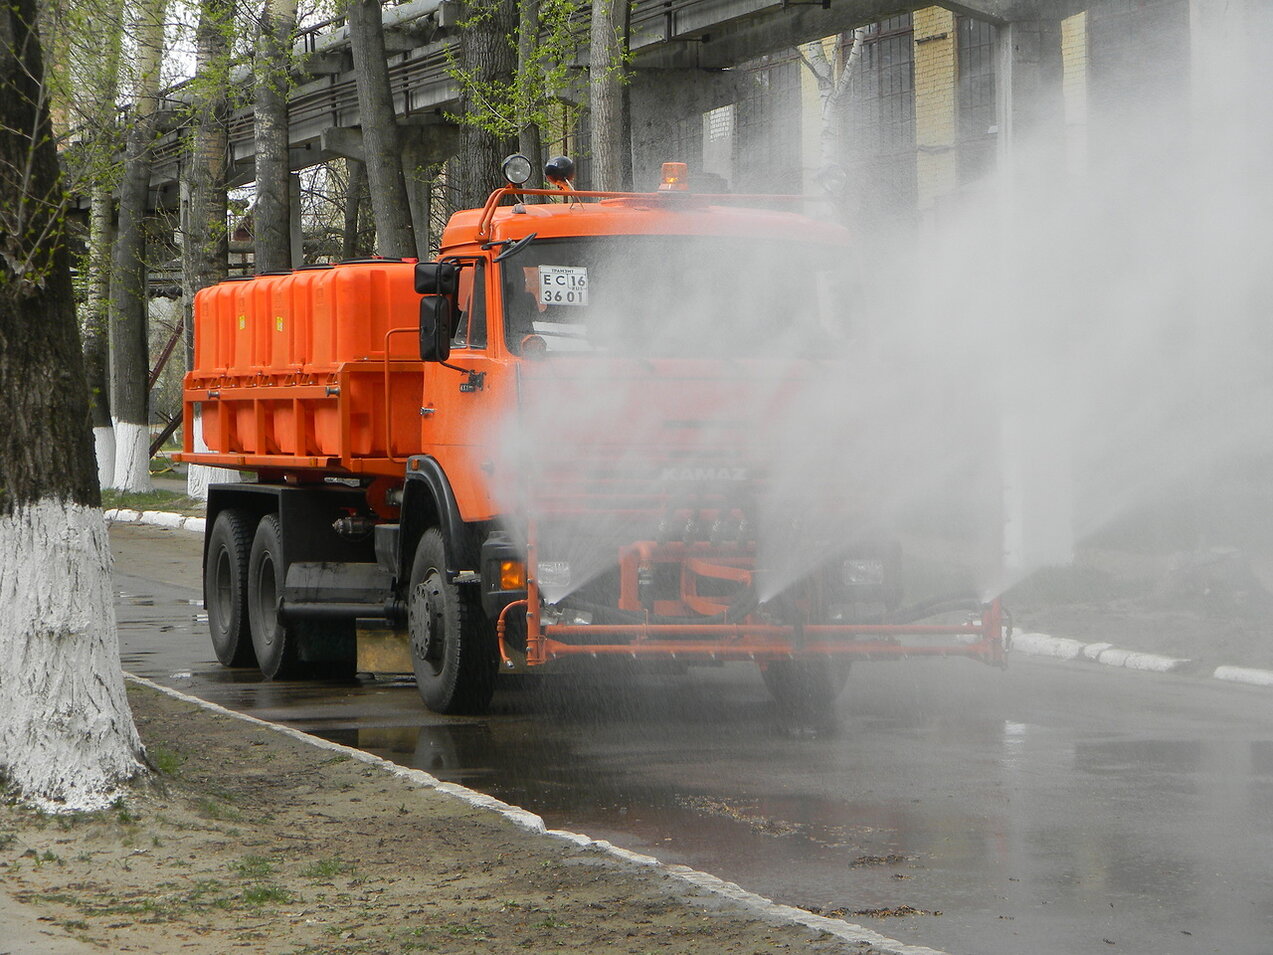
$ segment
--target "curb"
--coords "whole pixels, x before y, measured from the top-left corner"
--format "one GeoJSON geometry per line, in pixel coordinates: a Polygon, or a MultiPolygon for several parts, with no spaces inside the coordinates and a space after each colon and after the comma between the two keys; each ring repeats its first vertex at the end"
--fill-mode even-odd
{"type": "Polygon", "coordinates": [[[591,849],[640,867],[651,868],[698,888],[738,903],[749,912],[775,922],[798,925],[828,934],[857,946],[866,945],[883,955],[948,955],[943,951],[904,943],[857,924],[814,914],[806,910],[775,902],[716,876],[682,865],[665,863],[653,856],[624,849],[609,842],[566,830],[548,829],[541,816],[455,783],[444,782],[421,770],[405,767],[364,751],[316,737],[299,730],[235,711],[124,671],[127,680],[214,713],[267,729],[315,747],[337,752],[418,786],[449,794],[470,805],[495,812],[527,832],[561,840],[586,849],[591,849]]]}
{"type": "MultiPolygon", "coordinates": [[[[1109,643],[1085,643],[1077,640],[1030,632],[1012,635],[1010,649],[1031,655],[1055,658],[1068,661],[1081,659],[1104,665],[1149,672],[1170,673],[1195,672],[1200,668],[1197,661],[1117,648],[1109,643]]],[[[1264,687],[1273,687],[1273,670],[1223,665],[1214,668],[1208,675],[1213,679],[1264,687]]]]}
{"type": "Polygon", "coordinates": [[[157,511],[139,511],[123,508],[113,508],[102,511],[107,523],[127,523],[144,524],[188,531],[201,534],[205,532],[206,524],[205,518],[184,516],[176,513],[157,511]]]}

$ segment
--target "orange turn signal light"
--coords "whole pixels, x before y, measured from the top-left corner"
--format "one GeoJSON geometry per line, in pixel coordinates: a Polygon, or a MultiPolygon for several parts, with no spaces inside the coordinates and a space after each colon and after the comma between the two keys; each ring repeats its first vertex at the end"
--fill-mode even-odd
{"type": "Polygon", "coordinates": [[[526,571],[525,564],[519,561],[507,560],[500,563],[500,590],[505,591],[514,591],[526,589],[526,571]]]}

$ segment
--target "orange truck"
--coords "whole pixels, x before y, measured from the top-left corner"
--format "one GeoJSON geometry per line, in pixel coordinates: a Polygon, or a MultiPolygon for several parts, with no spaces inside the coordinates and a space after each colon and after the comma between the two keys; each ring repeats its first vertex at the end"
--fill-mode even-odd
{"type": "MultiPolygon", "coordinates": [[[[793,197],[700,195],[688,189],[683,165],[667,164],[657,193],[575,191],[569,159],[548,163],[549,189],[528,189],[529,162],[513,156],[504,165],[508,183],[479,208],[452,216],[434,262],[367,260],[229,280],[196,296],[194,368],[184,381],[185,421],[201,418],[204,449],[188,427],[181,460],[250,472],[252,479],[209,489],[203,590],[215,654],[227,666],[257,666],[268,679],[333,668],[366,673],[413,673],[425,705],[442,714],[481,712],[504,674],[559,669],[581,659],[652,661],[663,668],[752,661],[783,703],[828,703],[841,691],[851,660],[953,655],[1003,664],[1003,626],[998,602],[901,609],[896,548],[862,541],[833,519],[789,523],[774,506],[780,438],[757,440],[757,423],[800,413],[783,396],[823,357],[836,320],[837,284],[853,246],[847,230],[793,210],[793,197]]],[[[818,506],[837,509],[833,485],[824,488],[818,506]]]]}

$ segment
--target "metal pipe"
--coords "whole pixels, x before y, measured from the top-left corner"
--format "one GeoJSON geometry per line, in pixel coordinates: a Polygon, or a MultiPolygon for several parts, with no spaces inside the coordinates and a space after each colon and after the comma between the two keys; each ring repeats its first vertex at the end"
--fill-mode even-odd
{"type": "Polygon", "coordinates": [[[525,607],[529,604],[527,599],[522,599],[510,603],[504,607],[499,616],[497,623],[497,640],[501,660],[508,669],[514,669],[516,665],[508,653],[505,639],[506,633],[507,615],[512,608],[519,607],[525,607]]]}

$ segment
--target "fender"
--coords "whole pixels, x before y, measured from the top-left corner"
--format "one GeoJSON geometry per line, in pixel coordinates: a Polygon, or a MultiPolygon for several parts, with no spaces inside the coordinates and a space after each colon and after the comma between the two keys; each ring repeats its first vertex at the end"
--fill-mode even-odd
{"type": "Polygon", "coordinates": [[[447,548],[448,574],[453,575],[465,570],[476,570],[478,565],[477,544],[471,529],[462,519],[452,487],[439,462],[430,455],[416,455],[408,458],[401,510],[398,555],[399,581],[409,579],[411,565],[419,539],[428,528],[437,527],[442,530],[447,548]]]}

